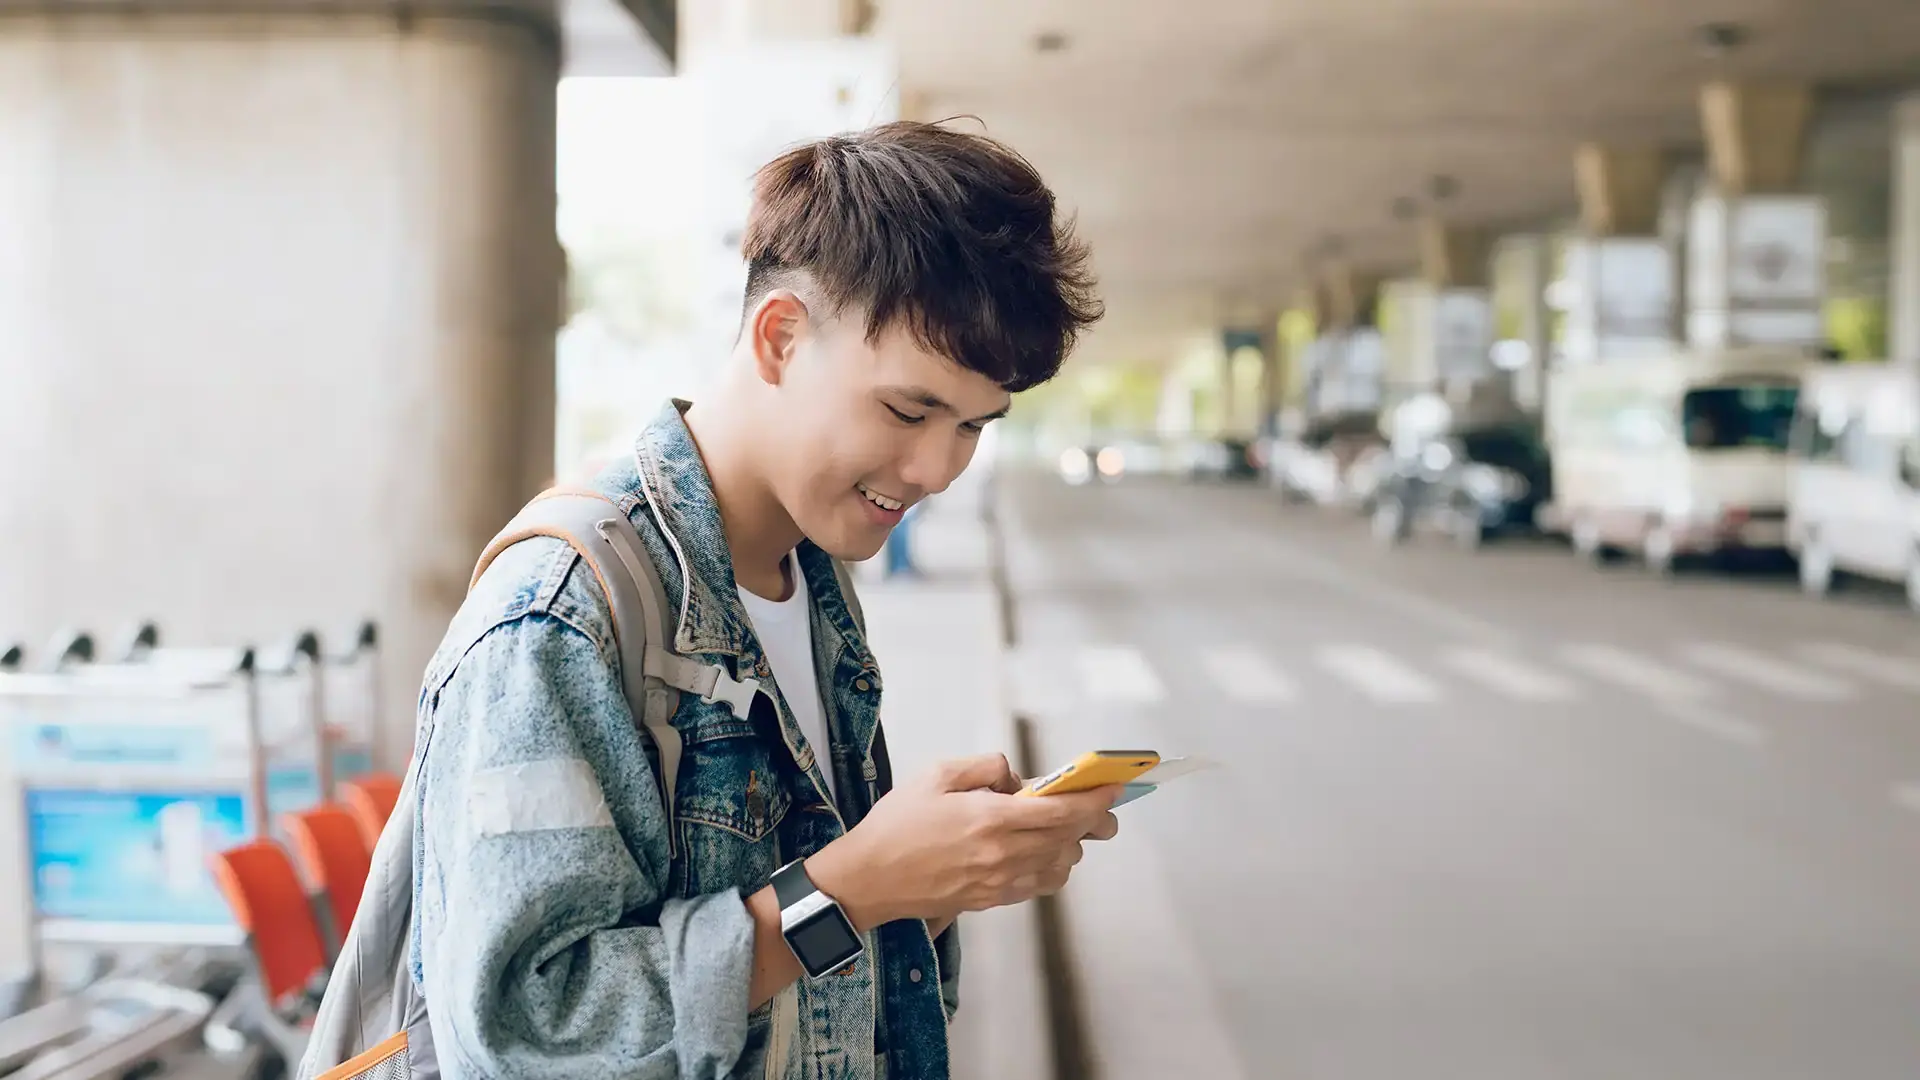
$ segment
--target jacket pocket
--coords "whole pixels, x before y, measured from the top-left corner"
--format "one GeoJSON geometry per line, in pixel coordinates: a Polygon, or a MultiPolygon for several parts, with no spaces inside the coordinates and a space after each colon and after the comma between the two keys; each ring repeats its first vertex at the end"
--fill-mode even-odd
{"type": "Polygon", "coordinates": [[[675,826],[683,839],[683,895],[696,895],[739,888],[749,890],[762,887],[778,867],[778,830],[793,805],[780,758],[785,756],[784,745],[773,747],[749,724],[726,718],[683,725],[683,756],[678,784],[675,826]]]}

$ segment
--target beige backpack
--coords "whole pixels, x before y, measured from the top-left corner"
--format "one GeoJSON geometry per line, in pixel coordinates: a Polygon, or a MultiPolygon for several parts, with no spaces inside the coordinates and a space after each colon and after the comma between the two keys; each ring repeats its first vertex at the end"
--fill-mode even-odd
{"type": "MultiPolygon", "coordinates": [[[[499,554],[516,543],[536,537],[552,537],[569,543],[592,571],[612,613],[622,681],[633,718],[653,750],[664,805],[671,820],[682,744],[671,722],[681,693],[692,693],[709,702],[724,702],[744,720],[760,690],[756,679],[734,680],[721,665],[702,664],[671,651],[678,608],[669,602],[659,574],[628,517],[606,496],[589,490],[555,488],[531,501],[486,548],[471,578],[470,591],[499,554]]],[[[378,842],[365,892],[317,1013],[297,1073],[298,1080],[423,1080],[439,1076],[425,1002],[413,982],[408,949],[414,891],[413,845],[419,799],[415,789],[420,760],[409,766],[397,805],[378,842]]],[[[846,568],[835,560],[836,576],[854,621],[864,634],[864,620],[846,568]]]]}

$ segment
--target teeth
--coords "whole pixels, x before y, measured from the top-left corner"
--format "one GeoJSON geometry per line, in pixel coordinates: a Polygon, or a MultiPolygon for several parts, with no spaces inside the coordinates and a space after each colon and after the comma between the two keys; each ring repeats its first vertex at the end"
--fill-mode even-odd
{"type": "Polygon", "coordinates": [[[891,511],[898,511],[903,509],[905,504],[878,494],[862,485],[858,485],[858,490],[870,501],[884,509],[891,511]]]}

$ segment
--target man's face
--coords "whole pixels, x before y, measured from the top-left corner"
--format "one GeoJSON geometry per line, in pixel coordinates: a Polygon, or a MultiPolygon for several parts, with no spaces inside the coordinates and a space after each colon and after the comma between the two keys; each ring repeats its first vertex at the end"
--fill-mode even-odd
{"type": "Polygon", "coordinates": [[[787,361],[779,366],[777,428],[767,433],[778,452],[769,469],[777,497],[804,535],[832,555],[853,562],[873,557],[910,506],[947,488],[972,460],[983,428],[1007,410],[1011,395],[991,380],[923,349],[905,329],[891,326],[872,342],[866,340],[863,315],[851,313],[823,323],[803,315],[795,328],[787,361]]]}

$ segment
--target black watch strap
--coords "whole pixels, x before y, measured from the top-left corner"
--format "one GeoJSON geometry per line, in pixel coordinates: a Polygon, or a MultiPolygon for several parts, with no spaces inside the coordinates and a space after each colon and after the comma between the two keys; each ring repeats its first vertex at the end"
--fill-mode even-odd
{"type": "Polygon", "coordinates": [[[773,874],[771,881],[778,904],[784,911],[818,890],[804,870],[804,859],[796,859],[773,874]]]}

